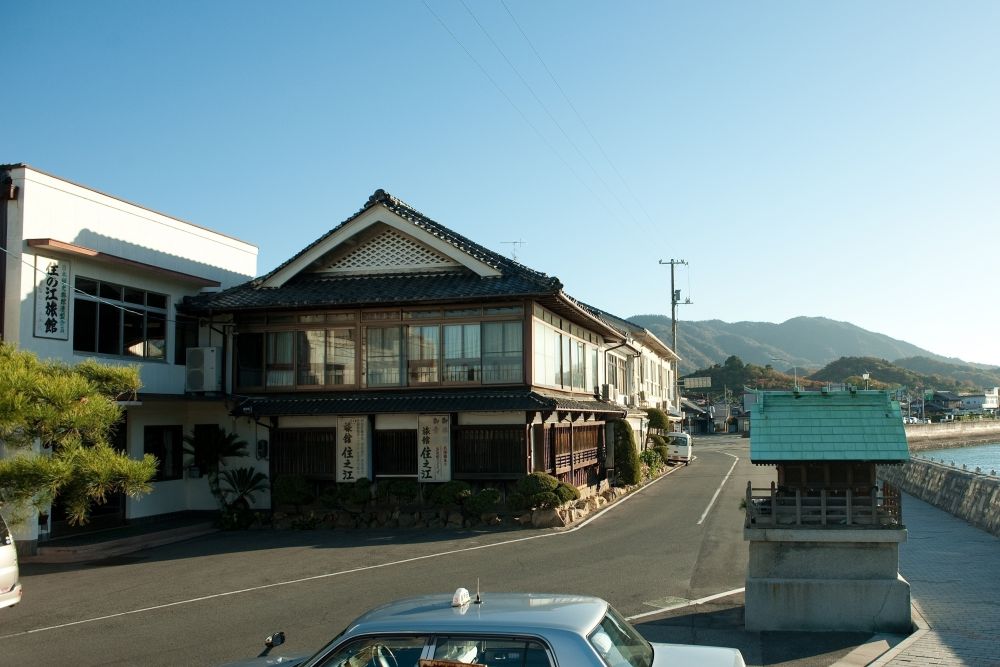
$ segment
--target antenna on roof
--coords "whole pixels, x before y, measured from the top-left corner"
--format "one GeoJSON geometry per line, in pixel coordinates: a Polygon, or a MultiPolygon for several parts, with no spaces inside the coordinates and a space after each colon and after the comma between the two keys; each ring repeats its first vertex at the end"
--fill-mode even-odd
{"type": "Polygon", "coordinates": [[[503,244],[508,244],[512,245],[511,254],[511,259],[516,260],[517,258],[517,251],[518,247],[527,244],[522,240],[515,241],[510,241],[500,242],[503,244]]]}
{"type": "Polygon", "coordinates": [[[477,578],[477,592],[475,602],[475,604],[481,604],[482,602],[480,594],[480,581],[478,577],[477,578]]]}

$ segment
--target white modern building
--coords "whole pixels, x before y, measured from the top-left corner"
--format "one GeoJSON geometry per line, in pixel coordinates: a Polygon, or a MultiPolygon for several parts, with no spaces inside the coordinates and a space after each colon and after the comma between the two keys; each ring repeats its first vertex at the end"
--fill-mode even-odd
{"type": "MultiPolygon", "coordinates": [[[[185,480],[181,437],[200,424],[230,423],[221,395],[184,393],[191,360],[190,348],[209,348],[222,342],[219,334],[194,319],[179,317],[175,307],[183,298],[241,283],[256,273],[257,247],[241,240],[165,215],[22,164],[0,165],[0,238],[4,244],[0,257],[0,331],[5,342],[42,357],[74,364],[90,357],[109,364],[133,364],[139,366],[142,384],[138,400],[127,405],[124,428],[116,432],[116,444],[136,458],[151,452],[162,461],[152,493],[136,500],[119,496],[95,509],[92,526],[114,525],[132,519],[192,509],[213,509],[214,502],[203,479],[192,485],[185,480]]],[[[20,540],[29,543],[72,530],[58,504],[42,520],[21,528],[20,540]]]]}

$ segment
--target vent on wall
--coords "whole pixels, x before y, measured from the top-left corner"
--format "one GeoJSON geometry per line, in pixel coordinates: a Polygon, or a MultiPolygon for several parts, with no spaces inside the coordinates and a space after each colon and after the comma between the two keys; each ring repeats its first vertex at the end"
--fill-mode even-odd
{"type": "Polygon", "coordinates": [[[221,370],[219,362],[220,347],[198,347],[187,349],[186,358],[186,377],[185,390],[191,392],[200,392],[219,391],[221,387],[221,370]]]}

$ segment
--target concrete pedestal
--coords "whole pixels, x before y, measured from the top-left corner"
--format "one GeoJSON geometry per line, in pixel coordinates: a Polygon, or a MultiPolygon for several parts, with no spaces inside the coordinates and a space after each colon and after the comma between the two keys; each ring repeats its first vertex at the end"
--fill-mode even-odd
{"type": "Polygon", "coordinates": [[[745,530],[745,538],[751,543],[745,598],[745,625],[748,630],[822,630],[909,633],[912,629],[909,585],[898,573],[898,545],[906,539],[906,529],[779,529],[751,528],[745,530]]]}

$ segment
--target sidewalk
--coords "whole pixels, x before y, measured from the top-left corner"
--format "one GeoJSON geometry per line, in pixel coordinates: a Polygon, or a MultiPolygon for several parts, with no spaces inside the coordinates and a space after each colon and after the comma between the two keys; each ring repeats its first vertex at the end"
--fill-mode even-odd
{"type": "Polygon", "coordinates": [[[908,529],[908,540],[900,548],[900,572],[910,583],[915,622],[924,626],[905,641],[873,664],[891,667],[922,665],[1000,665],[1000,539],[918,499],[906,495],[903,505],[904,521],[908,529]]]}
{"type": "Polygon", "coordinates": [[[900,548],[900,573],[910,583],[913,618],[917,630],[908,636],[836,632],[747,632],[743,626],[743,592],[678,608],[632,621],[647,640],[733,647],[740,649],[748,665],[771,665],[785,667],[858,667],[866,664],[880,667],[953,666],[1000,666],[1000,539],[918,499],[906,495],[903,501],[903,515],[909,538],[900,548]]]}

